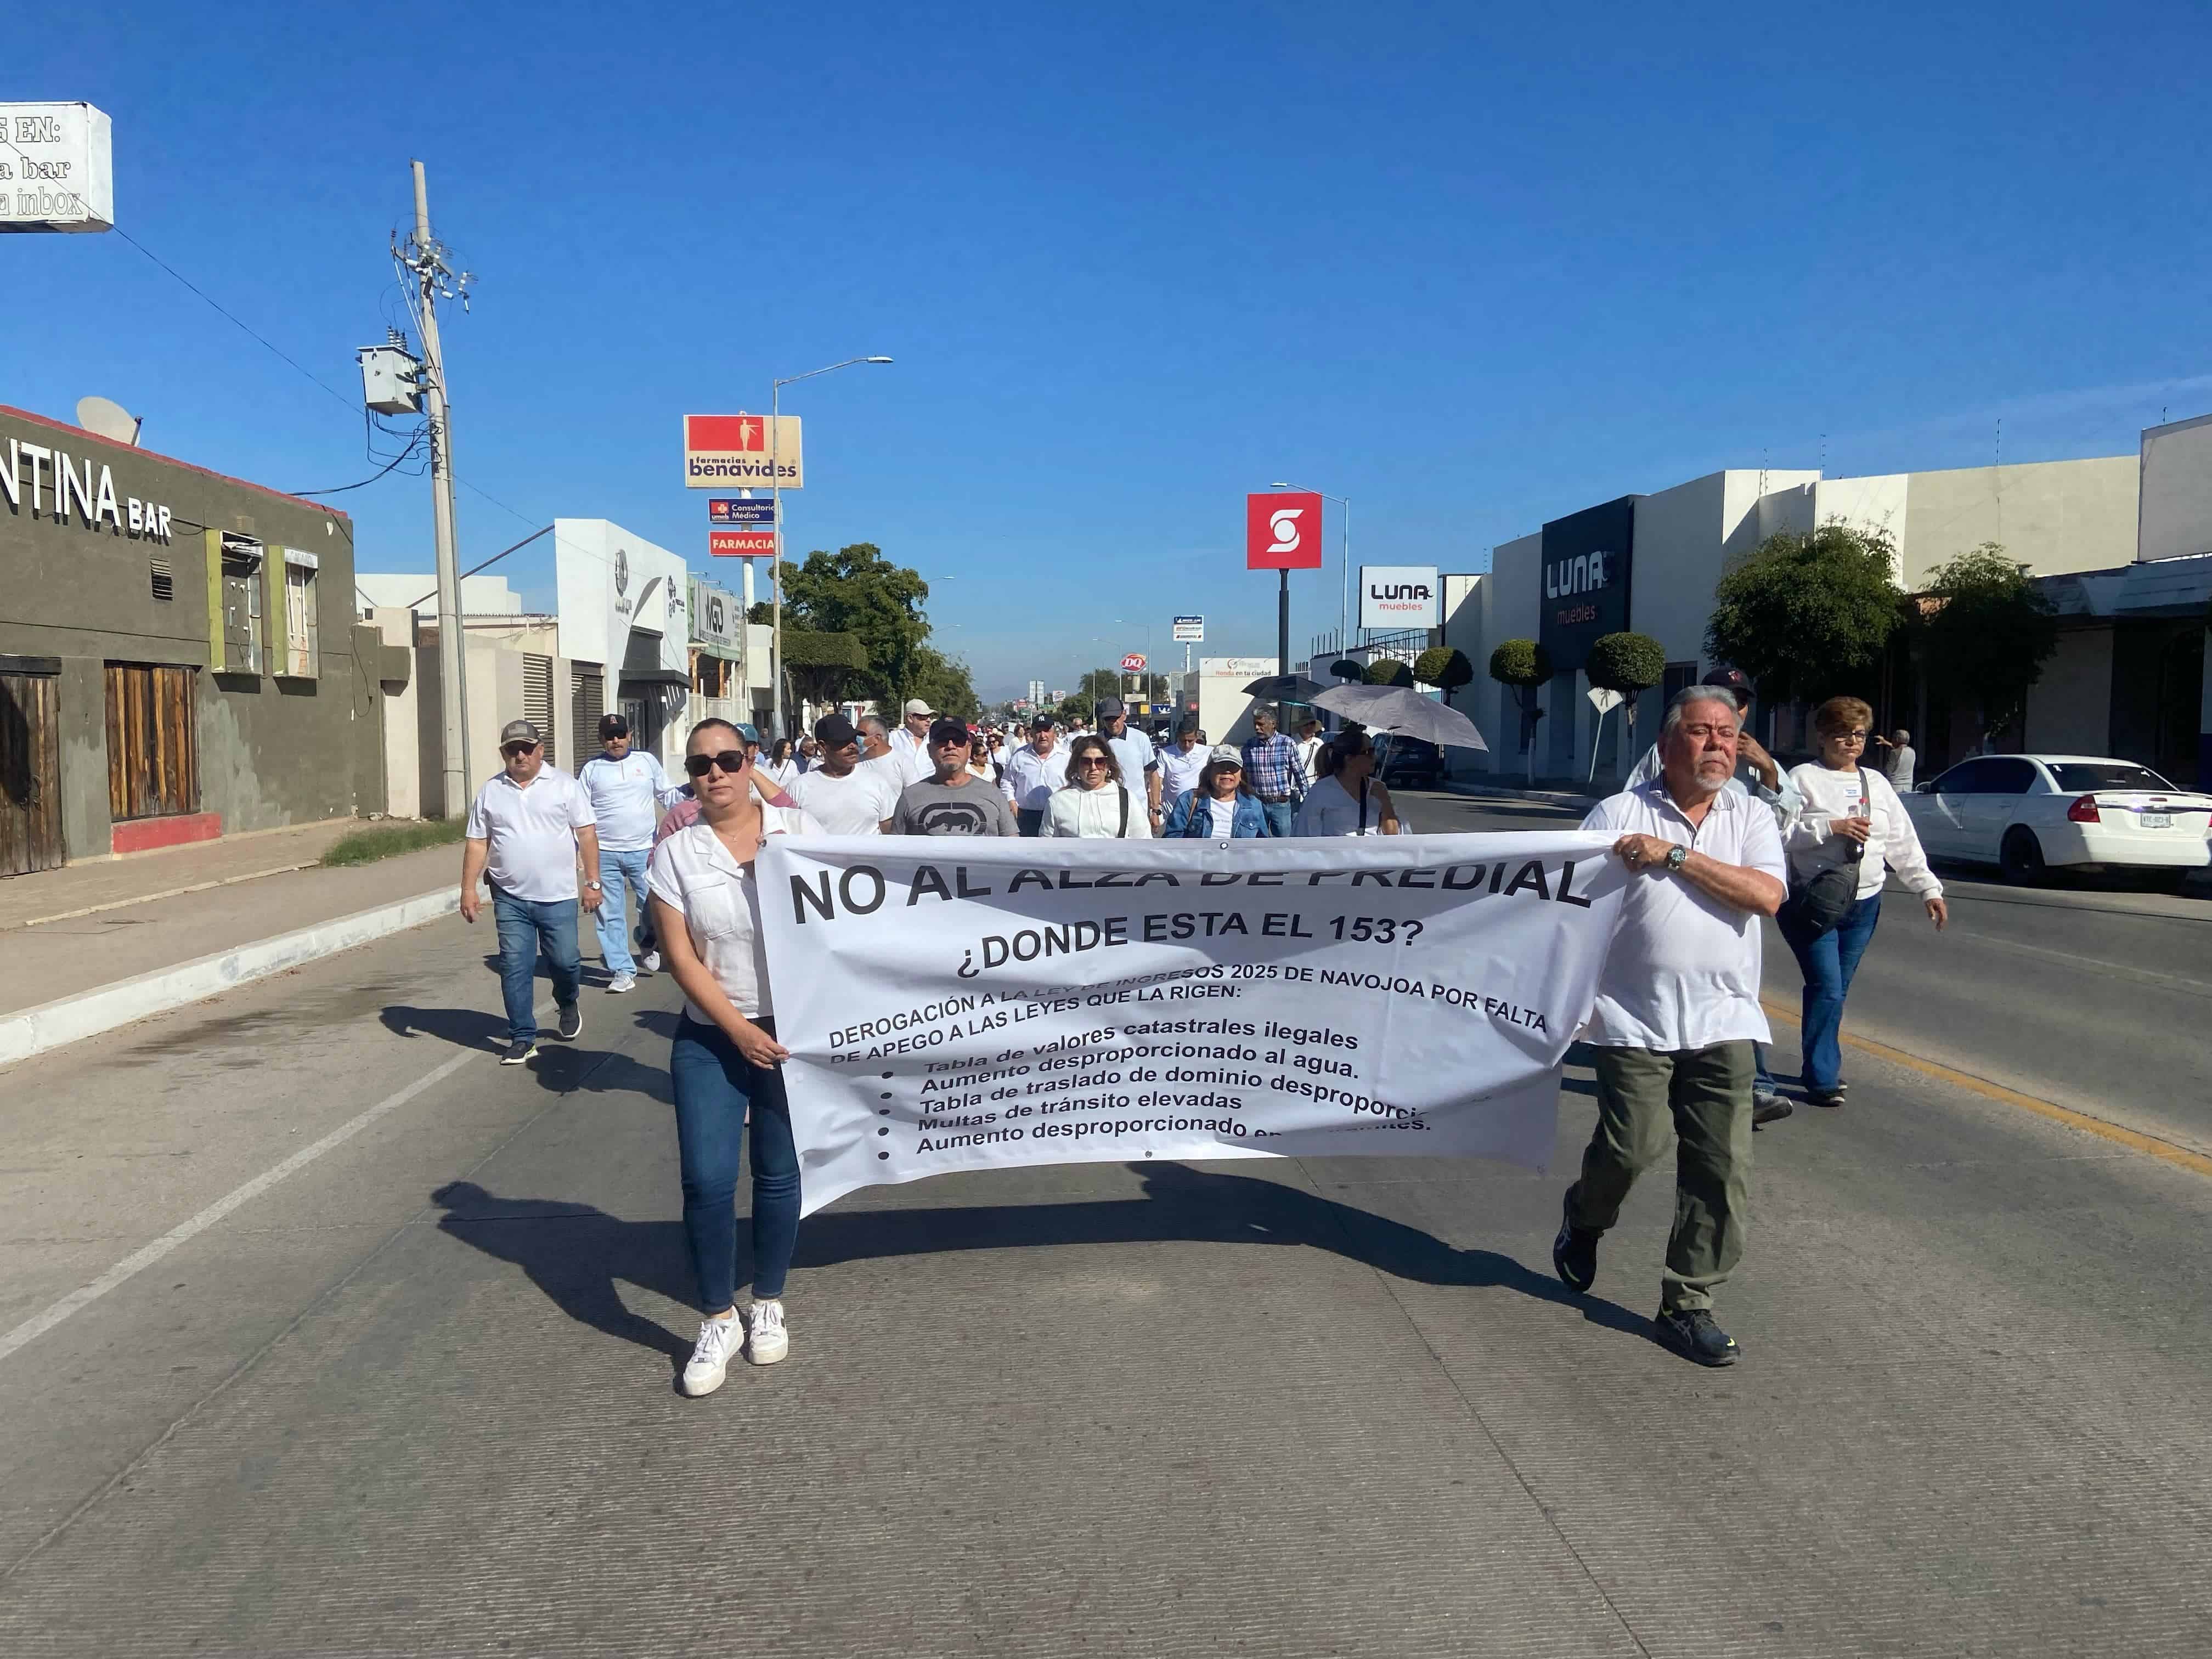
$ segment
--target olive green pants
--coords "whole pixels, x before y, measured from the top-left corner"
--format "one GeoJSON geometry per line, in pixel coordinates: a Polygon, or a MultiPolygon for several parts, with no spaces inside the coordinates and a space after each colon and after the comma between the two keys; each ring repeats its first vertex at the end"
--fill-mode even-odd
{"type": "Polygon", "coordinates": [[[1741,1256],[1747,1223],[1754,1054],[1748,1040],[1677,1052],[1612,1048],[1594,1048],[1599,1103],[1599,1121],[1583,1160],[1581,1177],[1566,1194],[1566,1218],[1576,1230],[1601,1232],[1612,1227],[1637,1176],[1663,1157],[1671,1135],[1676,1148],[1676,1202],[1662,1281],[1662,1307],[1672,1310],[1711,1307],[1711,1291],[1725,1280],[1741,1256]]]}

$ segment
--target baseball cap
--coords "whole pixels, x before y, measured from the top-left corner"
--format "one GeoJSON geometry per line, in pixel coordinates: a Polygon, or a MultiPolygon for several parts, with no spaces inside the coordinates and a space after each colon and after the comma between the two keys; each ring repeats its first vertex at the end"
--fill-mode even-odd
{"type": "Polygon", "coordinates": [[[1098,700],[1096,705],[1096,714],[1102,719],[1126,715],[1125,704],[1120,699],[1106,698],[1098,700]]]}
{"type": "Polygon", "coordinates": [[[1054,727],[1056,722],[1051,714],[1041,713],[1034,717],[1030,724],[1030,729],[1032,732],[1054,727]]]}
{"type": "Polygon", "coordinates": [[[618,714],[606,714],[601,719],[599,725],[599,732],[602,739],[629,735],[629,726],[625,718],[618,714]]]}
{"type": "Polygon", "coordinates": [[[817,741],[833,750],[858,741],[859,733],[850,720],[842,714],[832,714],[817,720],[813,728],[813,734],[817,741]]]}
{"type": "Polygon", "coordinates": [[[965,722],[951,718],[939,718],[933,721],[927,736],[927,742],[932,745],[945,744],[965,744],[971,741],[971,734],[965,722]]]}
{"type": "Polygon", "coordinates": [[[1214,746],[1210,753],[1212,761],[1234,764],[1241,768],[1243,764],[1241,750],[1234,745],[1225,744],[1214,746]]]}
{"type": "Polygon", "coordinates": [[[909,700],[905,702],[902,712],[905,716],[934,716],[935,712],[927,702],[917,698],[909,700]]]}
{"type": "Polygon", "coordinates": [[[1741,670],[1733,667],[1721,666],[1708,672],[1700,681],[1701,684],[1726,690],[1732,694],[1740,705],[1748,703],[1753,695],[1749,678],[1741,670]]]}
{"type": "Polygon", "coordinates": [[[498,743],[502,750],[510,744],[520,742],[536,745],[542,742],[542,736],[538,727],[527,720],[520,719],[508,722],[501,730],[498,743]]]}

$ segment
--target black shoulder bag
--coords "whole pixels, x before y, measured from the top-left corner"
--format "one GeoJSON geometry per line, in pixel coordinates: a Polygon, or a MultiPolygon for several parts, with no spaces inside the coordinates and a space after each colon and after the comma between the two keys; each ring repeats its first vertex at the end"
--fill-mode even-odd
{"type": "MultiPolygon", "coordinates": [[[[1794,879],[1789,902],[1795,909],[1797,920],[1815,933],[1825,933],[1838,926],[1856,900],[1863,846],[1852,841],[1844,862],[1824,866],[1802,880],[1794,879]]],[[[1860,804],[1853,816],[1864,816],[1869,807],[1869,795],[1863,772],[1859,775],[1860,804]]]]}

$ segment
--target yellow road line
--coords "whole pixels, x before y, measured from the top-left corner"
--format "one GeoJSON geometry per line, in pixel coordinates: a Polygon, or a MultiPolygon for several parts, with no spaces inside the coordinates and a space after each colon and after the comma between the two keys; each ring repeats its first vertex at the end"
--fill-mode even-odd
{"type": "MultiPolygon", "coordinates": [[[[1970,1091],[2203,1176],[2212,1176],[2212,1156],[2059,1105],[1877,1042],[1845,1032],[1839,1036],[1841,1044],[1970,1091]]],[[[1794,1026],[1801,1024],[1797,1013],[1764,998],[1761,1003],[1770,1016],[1794,1026]]]]}

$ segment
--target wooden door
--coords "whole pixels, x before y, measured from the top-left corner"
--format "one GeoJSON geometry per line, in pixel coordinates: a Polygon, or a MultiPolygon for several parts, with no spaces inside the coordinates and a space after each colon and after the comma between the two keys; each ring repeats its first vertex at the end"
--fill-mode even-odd
{"type": "Polygon", "coordinates": [[[64,857],[58,770],[58,680],[50,676],[0,672],[0,877],[59,867],[64,857]]]}
{"type": "Polygon", "coordinates": [[[106,671],[110,816],[115,821],[193,812],[198,810],[197,737],[193,705],[195,670],[189,667],[109,664],[106,671]]]}

